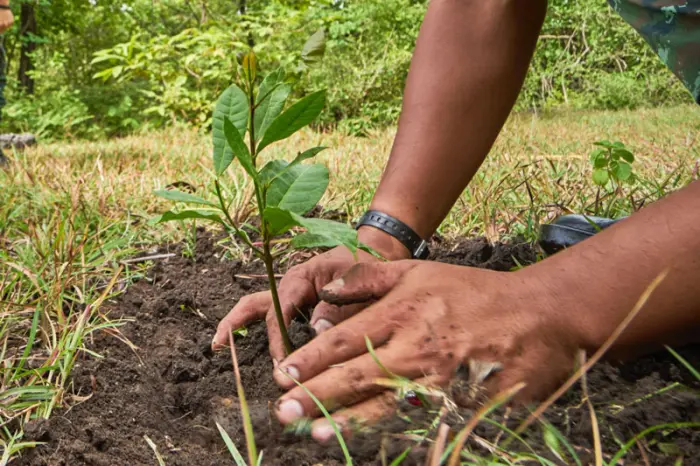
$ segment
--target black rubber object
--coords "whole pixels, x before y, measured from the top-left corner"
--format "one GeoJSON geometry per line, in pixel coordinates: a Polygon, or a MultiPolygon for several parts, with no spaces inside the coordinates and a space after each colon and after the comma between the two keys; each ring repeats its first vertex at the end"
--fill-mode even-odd
{"type": "Polygon", "coordinates": [[[429,254],[428,245],[427,241],[423,240],[416,232],[407,225],[399,220],[389,215],[379,211],[374,210],[370,210],[365,213],[356,226],[357,229],[361,226],[371,226],[387,233],[397,239],[410,251],[412,258],[417,259],[426,259],[429,254]]]}
{"type": "Polygon", "coordinates": [[[600,217],[579,215],[566,215],[558,218],[550,224],[545,224],[540,227],[540,231],[538,243],[549,256],[561,250],[572,246],[594,235],[600,231],[624,219],[612,219],[600,217]]]}

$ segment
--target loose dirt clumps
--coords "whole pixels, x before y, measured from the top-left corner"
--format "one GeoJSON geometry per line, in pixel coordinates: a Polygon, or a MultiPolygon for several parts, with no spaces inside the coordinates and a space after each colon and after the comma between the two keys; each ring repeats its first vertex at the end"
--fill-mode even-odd
{"type": "MultiPolygon", "coordinates": [[[[157,459],[144,438],[152,439],[167,465],[228,465],[233,464],[214,422],[219,422],[245,453],[243,431],[229,352],[213,353],[209,346],[217,324],[243,295],[266,288],[261,264],[220,259],[223,253],[209,234],[198,234],[194,260],[182,257],[180,246],[165,246],[162,252],[177,252],[176,256],[156,263],[144,278],[131,285],[123,295],[107,306],[110,319],[129,319],[119,330],[135,345],[134,349],[106,332],[93,332],[86,345],[103,358],[95,358],[83,352],[73,371],[74,398],[89,397],[65,411],[57,411],[50,420],[34,421],[25,429],[26,439],[46,443],[25,453],[16,465],[153,465],[157,459]]],[[[605,452],[612,452],[642,429],[664,423],[700,421],[700,400],[697,382],[670,356],[663,354],[622,365],[600,364],[588,375],[592,401],[598,410],[605,452]],[[678,386],[643,399],[676,382],[678,386]]],[[[282,394],[273,381],[264,325],[253,325],[246,337],[237,337],[236,342],[243,383],[250,406],[259,450],[264,450],[264,465],[345,465],[340,448],[315,444],[304,432],[284,432],[271,413],[273,402],[282,394]]],[[[429,444],[419,445],[407,436],[393,435],[417,427],[397,417],[367,433],[354,436],[349,445],[356,465],[386,465],[408,447],[414,448],[403,464],[423,464],[429,444]]],[[[536,249],[525,243],[491,245],[481,239],[435,245],[434,260],[505,271],[535,261],[536,249]]],[[[673,457],[684,456],[686,465],[700,464],[700,435],[697,430],[685,429],[675,432],[667,429],[638,442],[630,458],[642,461],[641,450],[651,464],[672,464],[673,457]]],[[[582,458],[592,458],[591,420],[578,388],[573,388],[545,417],[562,431],[582,458]]],[[[526,439],[540,455],[556,460],[543,439],[542,430],[536,427],[526,439]]],[[[301,321],[293,323],[290,333],[297,347],[314,336],[308,326],[301,321]]],[[[483,423],[474,434],[492,440],[499,434],[496,427],[483,423]]],[[[700,352],[695,346],[681,352],[696,367],[700,367],[700,352]]],[[[528,413],[524,411],[511,413],[507,423],[511,428],[528,413]]],[[[416,424],[423,423],[416,407],[409,409],[416,424]]],[[[525,451],[526,447],[513,443],[511,448],[525,451]]],[[[473,443],[474,452],[487,452],[473,443]]]]}

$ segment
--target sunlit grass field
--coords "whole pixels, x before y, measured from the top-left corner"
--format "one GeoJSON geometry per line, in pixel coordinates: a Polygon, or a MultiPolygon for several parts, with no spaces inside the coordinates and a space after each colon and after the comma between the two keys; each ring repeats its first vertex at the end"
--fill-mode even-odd
{"type": "MultiPolygon", "coordinates": [[[[4,445],[1,462],[26,445],[21,437],[23,423],[38,416],[49,416],[54,410],[78,401],[69,384],[72,365],[92,333],[102,329],[118,335],[118,323],[111,322],[99,312],[101,303],[123,290],[143,270],[128,261],[137,251],[182,238],[188,230],[184,224],[150,225],[148,220],[171,206],[151,193],[174,183],[192,188],[201,196],[210,195],[210,136],[188,128],[174,128],[166,131],[101,142],[77,141],[42,145],[12,154],[10,167],[0,170],[0,410],[0,438],[4,445]]],[[[445,236],[484,236],[492,241],[520,236],[533,241],[539,225],[563,213],[578,212],[625,215],[700,177],[700,113],[695,106],[617,112],[534,114],[519,114],[510,119],[485,163],[468,189],[464,192],[438,232],[445,236]],[[635,155],[634,169],[638,181],[615,192],[593,185],[589,157],[594,142],[604,139],[623,142],[635,155]]],[[[343,210],[356,219],[368,205],[391,148],[394,130],[388,128],[361,138],[338,133],[320,134],[307,130],[269,149],[268,157],[293,156],[299,150],[320,144],[330,148],[318,157],[331,169],[331,185],[322,202],[325,208],[343,210]]],[[[252,193],[242,170],[230,169],[225,181],[239,219],[245,218],[252,193]]]]}

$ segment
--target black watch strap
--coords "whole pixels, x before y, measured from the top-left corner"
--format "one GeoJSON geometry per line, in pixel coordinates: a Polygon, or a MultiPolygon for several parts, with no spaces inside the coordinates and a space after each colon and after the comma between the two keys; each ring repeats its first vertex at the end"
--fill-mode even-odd
{"type": "Polygon", "coordinates": [[[7,10],[11,10],[11,7],[8,5],[0,5],[0,9],[7,10]]]}
{"type": "Polygon", "coordinates": [[[356,228],[367,225],[381,230],[396,238],[410,251],[412,258],[417,259],[426,259],[429,254],[428,243],[424,240],[413,230],[407,225],[395,218],[382,212],[374,210],[371,210],[366,212],[357,224],[356,228]]]}

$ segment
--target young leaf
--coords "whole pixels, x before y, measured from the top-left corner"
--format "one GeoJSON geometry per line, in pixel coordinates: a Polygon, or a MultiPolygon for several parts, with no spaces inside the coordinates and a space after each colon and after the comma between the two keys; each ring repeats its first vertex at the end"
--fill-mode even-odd
{"type": "Polygon", "coordinates": [[[293,247],[297,249],[308,248],[331,248],[339,246],[346,246],[354,253],[358,247],[357,241],[350,238],[340,237],[328,234],[315,234],[306,232],[298,235],[293,238],[291,243],[293,247]]]}
{"type": "Polygon", "coordinates": [[[285,209],[298,214],[303,214],[314,208],[323,195],[329,183],[329,175],[328,170],[325,166],[318,164],[308,165],[304,163],[292,166],[288,166],[274,178],[267,191],[267,206],[285,209]]]}
{"type": "Polygon", "coordinates": [[[295,165],[300,163],[305,160],[313,157],[326,148],[326,147],[318,146],[298,154],[296,158],[290,163],[283,160],[274,160],[267,163],[259,172],[259,177],[261,184],[266,184],[271,182],[285,171],[295,165]]]}
{"type": "Polygon", "coordinates": [[[291,86],[287,84],[283,83],[284,76],[281,69],[270,74],[265,78],[260,86],[258,93],[258,101],[255,113],[254,124],[255,138],[256,142],[260,141],[271,124],[277,116],[281,113],[285,102],[291,90],[291,86]]]}
{"type": "Polygon", "coordinates": [[[243,57],[242,64],[243,73],[248,82],[252,83],[256,79],[257,66],[257,62],[256,57],[252,49],[243,57]]]}
{"type": "Polygon", "coordinates": [[[594,183],[600,186],[603,186],[607,184],[609,179],[609,175],[607,170],[605,169],[595,169],[593,172],[593,176],[592,176],[594,183]]]}
{"type": "Polygon", "coordinates": [[[312,35],[307,41],[303,47],[301,55],[303,61],[308,65],[314,64],[319,62],[325,53],[326,43],[325,32],[323,28],[321,28],[312,35]]]}
{"type": "Polygon", "coordinates": [[[591,163],[595,163],[598,158],[602,155],[606,154],[606,151],[603,149],[597,149],[592,151],[590,155],[590,159],[591,163]]]}
{"type": "Polygon", "coordinates": [[[290,167],[302,162],[307,159],[315,157],[317,154],[326,149],[326,146],[319,146],[312,148],[298,154],[295,158],[290,164],[290,167]]]}
{"type": "Polygon", "coordinates": [[[178,202],[182,202],[207,205],[212,206],[216,206],[216,204],[200,197],[195,195],[177,190],[158,190],[154,191],[155,196],[156,195],[172,201],[178,202]]]}
{"type": "Polygon", "coordinates": [[[218,223],[225,224],[221,218],[215,212],[204,210],[184,210],[186,211],[176,212],[168,211],[156,217],[151,221],[154,223],[161,223],[169,221],[192,219],[200,219],[217,222],[218,223]]]}
{"type": "Polygon", "coordinates": [[[320,114],[325,104],[325,89],[309,95],[295,103],[273,121],[267,129],[256,151],[260,152],[271,143],[287,138],[297,131],[311,122],[320,114]]]}
{"type": "Polygon", "coordinates": [[[623,161],[619,161],[621,162],[617,163],[613,170],[613,173],[616,178],[621,181],[625,181],[629,179],[632,173],[632,169],[631,165],[623,161]]]}
{"type": "Polygon", "coordinates": [[[613,150],[613,154],[629,163],[633,163],[634,161],[634,155],[630,151],[626,149],[619,148],[613,150]]]}
{"type": "Polygon", "coordinates": [[[223,164],[221,161],[226,159],[230,162],[232,159],[231,149],[227,147],[224,131],[224,117],[227,117],[237,129],[242,139],[246,131],[248,116],[248,99],[245,93],[237,85],[232,85],[224,91],[216,104],[213,115],[212,127],[213,157],[215,169],[223,164]]]}
{"type": "Polygon", "coordinates": [[[299,248],[322,247],[331,247],[341,245],[348,247],[353,253],[357,250],[358,242],[357,231],[347,224],[323,219],[301,217],[301,216],[291,212],[292,217],[301,226],[307,229],[307,233],[295,237],[292,241],[292,245],[299,248]]]}
{"type": "MultiPolygon", "coordinates": [[[[228,146],[231,150],[231,155],[237,158],[245,170],[253,179],[257,179],[257,173],[254,167],[249,150],[242,138],[241,134],[237,131],[232,122],[226,117],[224,117],[224,132],[228,146]]],[[[226,157],[226,153],[225,156],[220,161],[219,165],[215,167],[217,174],[223,173],[230,164],[232,159],[226,157]]]]}
{"type": "Polygon", "coordinates": [[[263,217],[264,217],[269,226],[271,234],[274,236],[279,235],[284,233],[294,226],[301,226],[292,215],[290,211],[275,207],[267,207],[264,211],[263,217]]]}
{"type": "Polygon", "coordinates": [[[610,149],[612,149],[616,147],[610,141],[606,140],[602,140],[594,143],[594,145],[610,149]]]}
{"type": "Polygon", "coordinates": [[[289,166],[288,162],[284,160],[272,160],[267,163],[262,167],[258,173],[260,183],[263,185],[270,183],[289,166]]]}
{"type": "Polygon", "coordinates": [[[607,166],[609,162],[609,160],[606,156],[606,152],[605,151],[601,151],[593,162],[595,168],[603,168],[607,166]]]}

